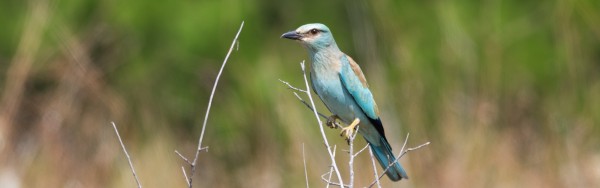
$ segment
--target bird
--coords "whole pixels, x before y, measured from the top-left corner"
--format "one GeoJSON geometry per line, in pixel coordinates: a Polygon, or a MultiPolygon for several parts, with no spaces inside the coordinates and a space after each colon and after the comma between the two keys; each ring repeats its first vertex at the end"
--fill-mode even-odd
{"type": "Polygon", "coordinates": [[[384,173],[393,181],[398,181],[402,179],[409,179],[404,169],[394,156],[390,145],[385,136],[384,129],[379,113],[377,105],[370,90],[366,79],[360,67],[354,60],[339,49],[335,41],[331,31],[326,25],[319,23],[309,23],[301,26],[295,30],[287,32],[281,35],[281,38],[289,39],[297,41],[306,48],[311,61],[310,74],[312,89],[318,96],[332,114],[327,120],[327,125],[332,128],[335,128],[335,123],[337,119],[349,126],[342,128],[342,135],[345,135],[348,140],[358,125],[358,133],[361,134],[368,143],[376,158],[383,169],[389,169],[384,173]]]}

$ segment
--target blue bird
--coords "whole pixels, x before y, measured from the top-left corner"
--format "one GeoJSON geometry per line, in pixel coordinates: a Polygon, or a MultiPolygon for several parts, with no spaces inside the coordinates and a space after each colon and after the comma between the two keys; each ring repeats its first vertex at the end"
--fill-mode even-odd
{"type": "MultiPolygon", "coordinates": [[[[384,129],[379,115],[379,111],[364,75],[358,64],[350,57],[341,51],[338,47],[329,28],[323,24],[317,23],[313,23],[304,25],[295,30],[283,34],[281,37],[298,41],[307,49],[312,63],[311,64],[310,74],[312,85],[314,91],[333,115],[328,118],[327,125],[333,128],[337,118],[349,126],[342,128],[342,133],[348,137],[353,134],[356,125],[359,125],[358,131],[370,145],[373,152],[383,169],[386,169],[396,159],[392,153],[392,149],[387,140],[384,133],[384,129]]],[[[387,176],[393,181],[398,181],[404,178],[408,179],[406,172],[400,164],[396,161],[386,172],[387,176]]]]}

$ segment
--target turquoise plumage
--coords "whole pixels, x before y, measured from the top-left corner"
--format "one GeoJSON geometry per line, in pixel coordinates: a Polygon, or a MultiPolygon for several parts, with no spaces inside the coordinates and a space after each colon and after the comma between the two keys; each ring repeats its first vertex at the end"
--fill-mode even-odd
{"type": "MultiPolygon", "coordinates": [[[[378,109],[363,73],[358,64],[350,57],[342,52],[338,47],[328,27],[323,24],[316,23],[304,25],[295,30],[283,34],[281,38],[286,38],[299,41],[308,51],[311,62],[310,76],[314,92],[318,95],[325,105],[334,115],[330,117],[329,124],[336,119],[339,119],[350,126],[342,130],[348,135],[352,134],[355,125],[359,125],[358,132],[362,135],[372,148],[374,154],[381,166],[385,169],[395,160],[392,150],[385,136],[384,129],[380,119],[378,109]]],[[[397,161],[389,169],[386,173],[391,180],[396,181],[409,178],[401,165],[397,161]]]]}

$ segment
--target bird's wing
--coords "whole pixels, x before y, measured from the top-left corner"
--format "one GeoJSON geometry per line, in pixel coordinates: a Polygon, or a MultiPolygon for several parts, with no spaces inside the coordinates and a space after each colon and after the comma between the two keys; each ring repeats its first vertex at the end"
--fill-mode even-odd
{"type": "Polygon", "coordinates": [[[368,87],[368,84],[361,69],[357,63],[353,59],[346,55],[344,55],[341,60],[342,61],[342,65],[340,73],[340,78],[345,89],[350,93],[354,100],[359,106],[369,119],[381,135],[384,136],[383,126],[379,117],[379,111],[376,103],[371,92],[368,87]]]}

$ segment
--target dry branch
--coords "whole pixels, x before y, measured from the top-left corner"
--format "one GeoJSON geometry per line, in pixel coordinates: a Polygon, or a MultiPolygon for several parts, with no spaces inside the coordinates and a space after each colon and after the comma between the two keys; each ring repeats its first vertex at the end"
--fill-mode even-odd
{"type": "Polygon", "coordinates": [[[301,63],[301,66],[306,87],[306,92],[305,92],[308,96],[312,106],[314,114],[318,122],[321,134],[328,151],[331,161],[333,169],[334,167],[334,172],[335,172],[341,185],[344,185],[343,182],[340,172],[337,166],[333,152],[329,144],[328,140],[324,131],[323,124],[320,119],[318,113],[316,109],[316,106],[312,97],[311,93],[309,92],[309,88],[310,88],[306,74],[305,64],[304,61],[301,63]]]}
{"type": "Polygon", "coordinates": [[[410,148],[409,148],[405,150],[405,146],[407,145],[409,135],[408,132],[403,145],[403,146],[397,158],[386,167],[388,168],[384,169],[384,170],[378,178],[377,178],[368,186],[369,188],[375,185],[375,184],[379,184],[379,181],[385,174],[395,163],[399,161],[400,157],[401,158],[407,153],[411,151],[419,149],[430,144],[430,142],[427,142],[416,147],[410,148]]]}
{"type": "Polygon", "coordinates": [[[229,58],[231,53],[236,45],[236,43],[239,49],[239,43],[238,38],[241,32],[244,25],[243,20],[239,29],[232,42],[228,52],[227,53],[219,71],[212,89],[207,108],[203,123],[202,128],[198,142],[198,144],[194,159],[195,160],[191,161],[191,162],[177,151],[175,151],[180,157],[190,165],[190,175],[186,178],[188,183],[188,187],[191,188],[192,184],[193,177],[195,173],[197,163],[200,152],[208,149],[208,147],[202,147],[202,143],[210,111],[215,92],[220,78],[226,64],[229,58]]]}

